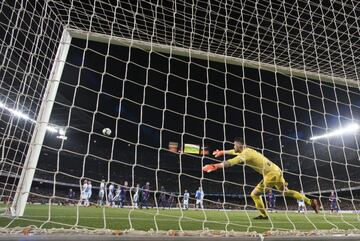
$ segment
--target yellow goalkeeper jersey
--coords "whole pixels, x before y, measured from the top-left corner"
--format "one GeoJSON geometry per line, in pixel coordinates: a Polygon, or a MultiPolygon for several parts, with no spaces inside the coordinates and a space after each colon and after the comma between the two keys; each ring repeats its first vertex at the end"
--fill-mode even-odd
{"type": "Polygon", "coordinates": [[[227,161],[231,164],[231,166],[242,163],[243,164],[248,166],[252,168],[257,172],[263,175],[265,175],[271,172],[281,172],[281,169],[275,164],[265,157],[264,155],[253,149],[249,148],[246,147],[241,153],[237,153],[233,150],[230,151],[229,154],[237,156],[227,161]]]}

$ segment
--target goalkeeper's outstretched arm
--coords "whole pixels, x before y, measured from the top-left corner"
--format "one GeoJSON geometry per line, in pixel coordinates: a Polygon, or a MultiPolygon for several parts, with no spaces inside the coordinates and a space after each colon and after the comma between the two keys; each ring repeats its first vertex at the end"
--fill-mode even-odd
{"type": "Polygon", "coordinates": [[[216,158],[219,157],[226,155],[235,155],[235,151],[233,149],[231,150],[217,150],[213,151],[213,154],[216,158]]]}
{"type": "Polygon", "coordinates": [[[213,152],[213,154],[215,157],[219,157],[227,154],[234,155],[236,155],[237,156],[233,158],[220,163],[206,165],[201,169],[205,172],[209,172],[207,173],[214,171],[218,169],[221,169],[229,167],[242,162],[244,159],[245,161],[245,156],[241,153],[235,153],[235,150],[220,150],[222,151],[217,150],[213,152]]]}
{"type": "MultiPolygon", "coordinates": [[[[231,166],[231,163],[228,161],[224,161],[224,162],[213,164],[209,164],[204,166],[202,169],[205,172],[209,172],[207,173],[214,171],[218,169],[221,169],[226,168],[231,166]]],[[[216,157],[220,157],[228,154],[233,155],[234,155],[234,150],[217,150],[213,152],[213,155],[216,157]]]]}
{"type": "Polygon", "coordinates": [[[201,169],[205,172],[209,172],[208,173],[216,170],[226,168],[231,166],[231,163],[227,161],[225,161],[221,163],[211,164],[206,165],[201,169]]]}

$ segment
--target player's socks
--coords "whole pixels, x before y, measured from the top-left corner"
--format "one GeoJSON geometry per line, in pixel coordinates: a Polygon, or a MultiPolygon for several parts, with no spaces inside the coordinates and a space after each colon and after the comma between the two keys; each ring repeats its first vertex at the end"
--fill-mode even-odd
{"type": "Polygon", "coordinates": [[[266,212],[264,204],[261,197],[256,195],[253,195],[251,196],[254,202],[257,209],[258,209],[262,216],[268,217],[267,216],[267,212],[266,212]]]}

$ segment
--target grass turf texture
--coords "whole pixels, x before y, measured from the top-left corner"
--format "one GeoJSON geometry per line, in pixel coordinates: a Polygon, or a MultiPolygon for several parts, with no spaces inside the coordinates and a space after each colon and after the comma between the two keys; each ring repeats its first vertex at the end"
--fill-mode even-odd
{"type": "Polygon", "coordinates": [[[254,231],[259,232],[264,232],[270,230],[289,230],[308,231],[316,229],[327,230],[336,228],[341,229],[360,229],[359,215],[353,214],[337,214],[321,213],[317,215],[310,211],[306,215],[293,212],[286,212],[270,213],[270,220],[252,220],[259,213],[251,211],[247,212],[243,211],[191,210],[183,211],[183,217],[180,210],[174,210],[139,209],[135,210],[130,209],[106,208],[66,206],[51,206],[49,210],[49,205],[27,205],[24,217],[17,219],[12,219],[5,217],[0,217],[0,226],[4,227],[8,225],[10,227],[34,225],[38,227],[47,228],[70,228],[74,226],[92,228],[105,228],[116,230],[122,230],[132,228],[136,230],[168,230],[180,230],[180,224],[183,230],[201,230],[204,228],[215,230],[230,230],[248,232],[254,231]]]}

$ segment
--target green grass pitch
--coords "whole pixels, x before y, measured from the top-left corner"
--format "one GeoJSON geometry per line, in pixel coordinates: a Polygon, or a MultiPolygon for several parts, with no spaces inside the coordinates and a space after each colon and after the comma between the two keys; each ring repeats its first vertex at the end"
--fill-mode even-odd
{"type": "Polygon", "coordinates": [[[259,214],[255,211],[239,211],[233,210],[229,211],[207,210],[189,210],[181,212],[177,209],[170,210],[142,209],[130,209],[106,208],[66,206],[57,206],[39,205],[28,205],[26,209],[24,217],[20,219],[12,219],[5,217],[0,217],[0,223],[1,227],[9,226],[10,227],[34,225],[38,227],[47,228],[70,228],[74,226],[92,228],[106,228],[116,230],[123,230],[131,228],[138,230],[181,230],[202,230],[204,227],[212,230],[229,230],[248,232],[252,231],[263,232],[270,230],[290,230],[307,231],[317,229],[323,230],[336,229],[360,229],[359,214],[331,214],[327,212],[321,213],[317,215],[310,211],[306,214],[299,214],[293,211],[285,212],[270,213],[271,220],[253,220],[252,218],[259,214]]]}

